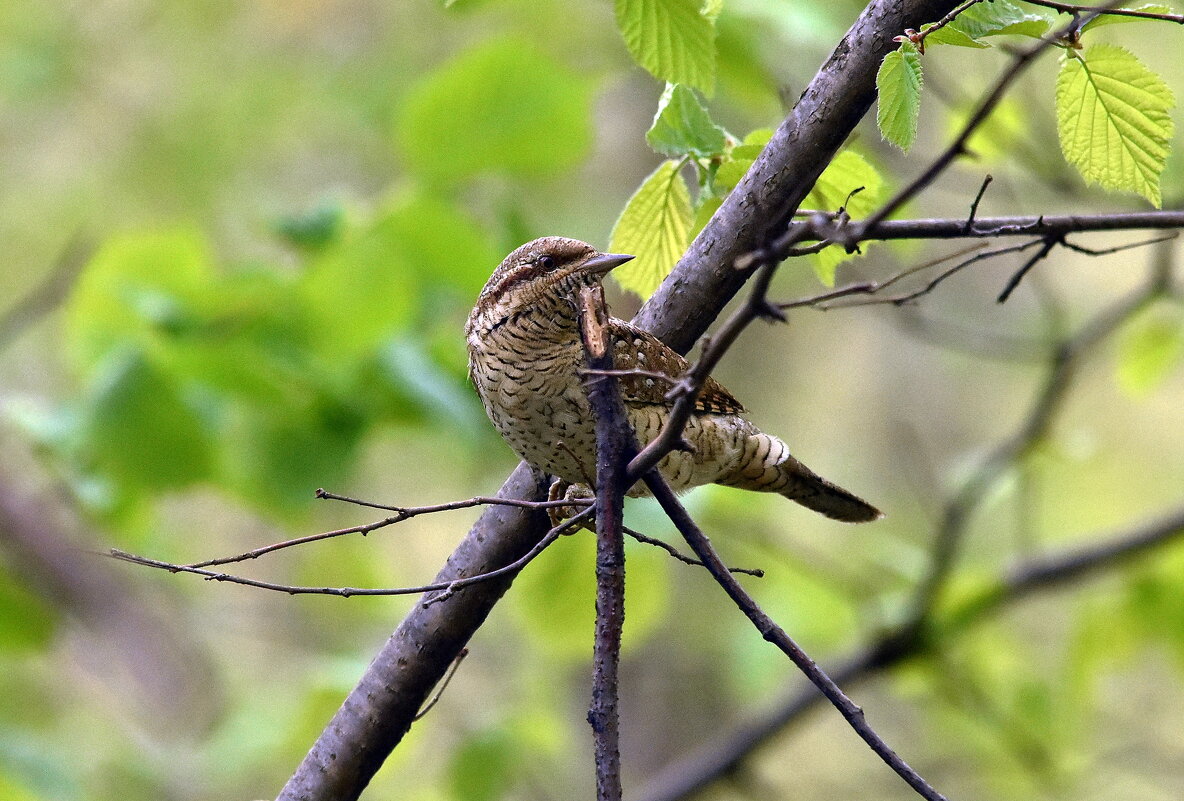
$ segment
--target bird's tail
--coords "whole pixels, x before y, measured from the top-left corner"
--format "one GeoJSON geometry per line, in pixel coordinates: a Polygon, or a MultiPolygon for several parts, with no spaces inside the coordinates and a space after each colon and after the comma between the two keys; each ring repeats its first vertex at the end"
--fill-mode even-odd
{"type": "Polygon", "coordinates": [[[791,455],[786,445],[779,438],[757,431],[749,435],[737,467],[732,473],[717,480],[717,483],[755,491],[775,492],[827,517],[844,522],[856,523],[873,521],[883,516],[882,512],[864,500],[815,473],[791,455]]]}

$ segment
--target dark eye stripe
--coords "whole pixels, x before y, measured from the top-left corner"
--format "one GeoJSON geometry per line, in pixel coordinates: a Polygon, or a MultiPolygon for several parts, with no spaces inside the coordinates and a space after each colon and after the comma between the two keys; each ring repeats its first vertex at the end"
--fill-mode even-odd
{"type": "Polygon", "coordinates": [[[545,271],[535,261],[521,265],[509,271],[487,290],[486,295],[491,301],[497,299],[509,289],[522,282],[530,280],[545,271]]]}

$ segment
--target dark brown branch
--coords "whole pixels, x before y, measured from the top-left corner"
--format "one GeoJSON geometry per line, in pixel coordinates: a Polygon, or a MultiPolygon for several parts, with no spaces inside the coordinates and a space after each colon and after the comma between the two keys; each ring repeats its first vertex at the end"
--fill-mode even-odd
{"type": "Polygon", "coordinates": [[[1172,22],[1179,24],[1184,24],[1184,14],[1159,13],[1134,9],[1114,8],[1110,6],[1090,6],[1053,2],[1049,0],[1023,0],[1029,4],[1054,9],[1061,13],[1109,15],[1172,22]]]}
{"type": "Polygon", "coordinates": [[[647,486],[695,553],[705,564],[715,579],[766,640],[784,652],[842,715],[856,732],[881,759],[927,801],[945,801],[945,797],[935,789],[890,748],[868,723],[864,713],[840,688],[759,606],[728,571],[707,538],[690,517],[666,482],[654,470],[644,476],[647,486]]]}
{"type": "Polygon", "coordinates": [[[1160,211],[1081,215],[1057,215],[1023,216],[960,219],[956,218],[936,219],[888,220],[841,234],[820,222],[794,222],[786,234],[797,234],[799,241],[811,241],[821,238],[854,242],[929,239],[984,238],[1011,236],[1028,236],[1039,237],[1103,231],[1173,229],[1184,228],[1184,210],[1165,210],[1160,211]]]}
{"type": "Polygon", "coordinates": [[[597,584],[592,696],[587,719],[593,731],[598,801],[620,801],[622,793],[619,741],[619,661],[625,610],[625,560],[623,526],[623,498],[631,483],[627,481],[625,466],[636,449],[635,436],[629,424],[613,371],[612,347],[608,330],[608,316],[601,285],[597,284],[581,291],[579,316],[589,371],[607,372],[586,385],[587,396],[595,419],[596,443],[596,499],[595,508],[597,544],[596,573],[597,584]]]}

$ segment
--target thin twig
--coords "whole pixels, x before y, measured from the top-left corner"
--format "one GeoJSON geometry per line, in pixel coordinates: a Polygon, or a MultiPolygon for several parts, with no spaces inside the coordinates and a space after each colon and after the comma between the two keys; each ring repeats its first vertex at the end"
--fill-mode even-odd
{"type": "Polygon", "coordinates": [[[814,661],[794,641],[789,635],[768,616],[728,571],[707,538],[693,521],[668,485],[655,470],[644,475],[645,483],[697,556],[704,562],[711,574],[767,641],[773,644],[786,654],[842,715],[856,732],[881,759],[927,801],[945,801],[945,797],[934,788],[899,756],[868,723],[864,713],[814,661]]]}
{"type": "Polygon", "coordinates": [[[592,499],[568,499],[549,501],[533,501],[485,496],[420,507],[399,507],[383,505],[339,495],[318,488],[316,497],[348,502],[356,505],[392,511],[397,513],[384,519],[361,525],[307,535],[262,546],[239,554],[191,563],[184,567],[201,568],[252,560],[273,552],[322,540],[353,534],[365,535],[377,529],[396,524],[420,515],[469,508],[484,505],[498,505],[540,510],[559,507],[592,505],[592,499]]]}
{"type": "MultiPolygon", "coordinates": [[[[658,547],[665,551],[676,560],[691,566],[705,566],[702,561],[687,556],[668,543],[660,539],[649,536],[626,526],[623,530],[625,534],[642,543],[658,547]]],[[[744,574],[760,578],[765,577],[765,571],[761,569],[755,569],[732,567],[728,567],[729,572],[744,574]]]]}
{"type": "Polygon", "coordinates": [[[884,221],[928,186],[957,158],[967,152],[967,141],[987,119],[1012,85],[1035,59],[1039,55],[1052,45],[1080,27],[1084,20],[1076,20],[1053,34],[1045,37],[1030,47],[1015,54],[1011,64],[997,80],[994,85],[979,104],[950,144],[929,166],[922,174],[900,190],[877,211],[865,220],[849,227],[854,231],[846,241],[849,247],[864,237],[862,232],[873,228],[884,221]]]}
{"type": "Polygon", "coordinates": [[[952,22],[962,13],[970,7],[981,1],[979,0],[967,0],[943,17],[937,22],[931,25],[925,26],[920,33],[909,37],[912,42],[917,46],[920,52],[924,53],[924,40],[932,33],[946,26],[952,22]]]}
{"type": "Polygon", "coordinates": [[[1134,18],[1172,22],[1179,24],[1184,24],[1184,14],[1160,13],[1134,9],[1114,8],[1110,6],[1090,6],[1053,2],[1049,0],[1025,0],[1028,4],[1054,9],[1061,13],[1080,14],[1092,13],[1098,15],[1124,16],[1134,18]]]}
{"type": "Polygon", "coordinates": [[[413,721],[417,722],[425,717],[426,715],[438,702],[447,688],[452,679],[456,674],[462,662],[469,654],[468,648],[463,648],[457,655],[448,671],[443,678],[437,691],[433,696],[428,703],[424,705],[418,713],[414,716],[413,721]]]}
{"type": "Polygon", "coordinates": [[[588,508],[553,528],[526,554],[508,565],[485,573],[456,579],[452,581],[412,587],[386,588],[316,587],[278,584],[186,565],[176,564],[137,555],[117,549],[111,549],[107,555],[118,560],[169,571],[173,573],[188,573],[201,576],[207,580],[226,582],[294,595],[315,594],[343,597],[364,596],[392,596],[438,592],[442,594],[424,600],[425,604],[436,603],[446,599],[460,589],[519,570],[531,561],[564,532],[591,517],[592,509],[588,508]]]}
{"type": "Polygon", "coordinates": [[[1035,253],[1014,273],[996,299],[996,302],[1002,304],[1006,301],[1028,273],[1035,265],[1046,258],[1057,245],[1062,243],[1063,239],[1059,237],[1046,237],[1039,250],[1035,253]]]}
{"type": "Polygon", "coordinates": [[[972,230],[980,203],[987,189],[993,180],[993,176],[987,173],[970,207],[969,213],[963,228],[964,233],[972,230]]]}

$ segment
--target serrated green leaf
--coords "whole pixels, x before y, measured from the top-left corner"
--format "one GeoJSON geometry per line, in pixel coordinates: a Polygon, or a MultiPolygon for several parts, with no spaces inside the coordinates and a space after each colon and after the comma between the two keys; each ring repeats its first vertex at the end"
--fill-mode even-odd
{"type": "MultiPolygon", "coordinates": [[[[1111,14],[1100,14],[1082,26],[1081,33],[1102,26],[1111,24],[1124,23],[1154,21],[1153,19],[1111,14]]],[[[1170,5],[1149,3],[1139,6],[1132,7],[1127,10],[1139,11],[1161,14],[1175,13],[1170,5]]]]}
{"type": "MultiPolygon", "coordinates": [[[[860,155],[850,150],[846,150],[839,153],[822,174],[802,203],[802,208],[829,211],[835,211],[844,206],[852,218],[867,217],[879,206],[884,190],[884,182],[877,170],[860,155]],[[851,195],[853,191],[862,187],[861,191],[851,195]]],[[[811,256],[816,274],[825,285],[833,287],[836,265],[854,256],[838,246],[831,246],[811,256]]]]}
{"type": "Polygon", "coordinates": [[[985,36],[1004,35],[1021,35],[1039,38],[1048,32],[1049,21],[1040,15],[1025,12],[1010,0],[990,0],[990,2],[980,2],[963,11],[948,27],[954,27],[974,40],[985,36]]]}
{"type": "Polygon", "coordinates": [[[727,144],[727,135],[725,130],[713,122],[707,110],[696,96],[693,90],[681,85],[668,84],[659,101],[653,122],[646,134],[647,143],[657,152],[667,156],[678,157],[689,155],[708,158],[722,154],[727,144]]]}
{"type": "Polygon", "coordinates": [[[615,7],[617,24],[628,49],[637,63],[659,79],[696,88],[708,94],[713,91],[715,79],[715,33],[712,14],[715,7],[710,2],[705,6],[698,0],[616,0],[615,7]]]}
{"type": "Polygon", "coordinates": [[[1163,80],[1144,65],[1130,52],[1114,45],[1098,44],[1090,47],[1083,54],[1067,53],[1057,81],[1056,100],[1058,131],[1063,154],[1081,173],[1085,179],[1107,188],[1137,192],[1158,207],[1162,204],[1159,180],[1169,153],[1173,124],[1169,112],[1175,103],[1172,93],[1163,80]]]}
{"type": "Polygon", "coordinates": [[[527,41],[511,38],[485,42],[441,67],[409,92],[398,120],[397,140],[406,158],[406,167],[437,179],[457,179],[484,172],[498,172],[527,177],[546,175],[572,166],[586,156],[592,143],[591,81],[539,51],[527,41]]]}
{"type": "Polygon", "coordinates": [[[610,251],[634,254],[637,258],[613,271],[612,275],[623,288],[647,298],[669,273],[688,246],[692,221],[692,212],[689,191],[679,172],[680,162],[669,160],[662,163],[642,184],[628,202],[613,228],[610,245],[610,251]]]}
{"type": "Polygon", "coordinates": [[[1116,368],[1118,383],[1129,393],[1136,396],[1146,395],[1160,385],[1168,375],[1184,361],[1184,311],[1177,306],[1159,306],[1142,314],[1129,324],[1120,342],[1116,368]]]}
{"type": "MultiPolygon", "coordinates": [[[[925,42],[927,46],[933,44],[941,44],[980,49],[986,49],[992,46],[987,43],[978,41],[966,33],[951,24],[948,24],[925,36],[925,42]]],[[[933,27],[930,25],[925,28],[933,27]]]]}
{"type": "Polygon", "coordinates": [[[886,55],[878,71],[876,82],[878,97],[877,123],[883,138],[906,152],[910,149],[916,137],[923,75],[920,57],[916,47],[910,41],[903,41],[899,49],[886,55]]]}

